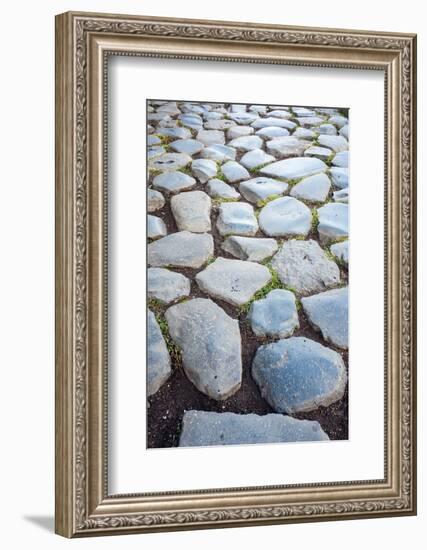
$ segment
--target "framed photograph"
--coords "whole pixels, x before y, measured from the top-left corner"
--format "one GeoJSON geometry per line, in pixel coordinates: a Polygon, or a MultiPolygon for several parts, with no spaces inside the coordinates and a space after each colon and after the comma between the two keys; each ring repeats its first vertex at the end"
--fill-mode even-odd
{"type": "Polygon", "coordinates": [[[84,13],[64,13],[56,18],[56,533],[68,537],[406,515],[416,514],[416,331],[415,191],[416,35],[84,13]]]}

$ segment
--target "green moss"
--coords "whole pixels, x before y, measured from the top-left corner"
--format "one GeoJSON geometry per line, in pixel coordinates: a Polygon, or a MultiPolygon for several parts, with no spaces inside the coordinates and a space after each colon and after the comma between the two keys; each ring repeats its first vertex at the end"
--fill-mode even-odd
{"type": "Polygon", "coordinates": [[[192,173],[190,168],[189,165],[183,167],[178,170],[179,171],[187,175],[192,176],[192,173]]]}
{"type": "Polygon", "coordinates": [[[312,213],[312,221],[311,226],[313,231],[317,231],[319,223],[319,219],[318,212],[316,208],[313,208],[312,213]]]}
{"type": "Polygon", "coordinates": [[[167,321],[163,315],[156,314],[156,319],[158,323],[163,336],[173,364],[180,364],[182,361],[182,354],[181,350],[177,345],[172,339],[170,335],[167,321]]]}
{"type": "Polygon", "coordinates": [[[149,175],[154,177],[161,174],[162,172],[162,171],[158,169],[154,169],[150,168],[148,169],[149,175]]]}
{"type": "Polygon", "coordinates": [[[277,289],[281,289],[288,290],[296,294],[296,290],[293,288],[283,284],[280,279],[276,271],[272,267],[270,261],[267,261],[263,263],[269,270],[271,275],[271,280],[264,287],[257,291],[251,299],[247,302],[239,307],[239,312],[241,315],[245,315],[248,313],[253,302],[264,298],[273,290],[277,289]]]}
{"type": "Polygon", "coordinates": [[[235,198],[227,198],[221,197],[217,197],[211,200],[213,205],[218,205],[222,203],[233,202],[238,202],[239,199],[235,198]]]}
{"type": "Polygon", "coordinates": [[[271,162],[267,162],[258,165],[254,167],[249,169],[249,172],[254,175],[259,175],[262,168],[263,168],[271,164],[271,162]]]}
{"type": "Polygon", "coordinates": [[[283,181],[287,183],[291,188],[301,181],[303,178],[284,179],[282,177],[281,181],[283,181]]]}
{"type": "Polygon", "coordinates": [[[224,183],[228,183],[227,181],[219,166],[217,173],[215,177],[220,180],[224,182],[224,183]]]}
{"type": "Polygon", "coordinates": [[[210,256],[212,257],[209,257],[206,261],[204,265],[204,267],[206,267],[213,263],[216,259],[216,257],[214,256],[210,256]]]}

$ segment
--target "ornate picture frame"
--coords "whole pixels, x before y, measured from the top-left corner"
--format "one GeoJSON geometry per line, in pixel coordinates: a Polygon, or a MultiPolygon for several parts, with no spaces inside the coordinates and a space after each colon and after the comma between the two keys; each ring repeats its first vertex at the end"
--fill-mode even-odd
{"type": "Polygon", "coordinates": [[[210,528],[407,515],[416,514],[416,82],[416,36],[409,34],[324,29],[215,21],[205,21],[69,12],[56,17],[56,511],[56,533],[67,537],[210,528]],[[173,58],[295,65],[299,66],[383,70],[385,75],[385,186],[386,190],[385,243],[386,309],[385,420],[385,479],[281,486],[271,486],[143,494],[109,495],[107,483],[107,414],[106,265],[107,260],[105,208],[106,150],[106,61],[110,55],[173,58]]]}

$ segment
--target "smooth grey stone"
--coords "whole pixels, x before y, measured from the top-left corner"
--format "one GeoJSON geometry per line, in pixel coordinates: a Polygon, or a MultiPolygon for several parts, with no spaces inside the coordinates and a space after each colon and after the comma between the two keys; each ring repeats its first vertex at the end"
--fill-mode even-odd
{"type": "Polygon", "coordinates": [[[167,171],[175,171],[188,165],[192,160],[191,156],[184,153],[165,153],[160,156],[148,161],[149,168],[154,170],[167,171]]]}
{"type": "Polygon", "coordinates": [[[232,120],[224,119],[220,119],[218,120],[208,120],[204,125],[205,130],[226,130],[236,125],[236,122],[232,120]]]}
{"type": "Polygon", "coordinates": [[[297,157],[279,161],[271,164],[261,169],[260,171],[268,176],[279,177],[287,179],[294,179],[308,176],[327,171],[327,165],[318,158],[297,157]]]}
{"type": "Polygon", "coordinates": [[[268,113],[269,117],[275,117],[279,118],[288,119],[292,117],[292,114],[287,110],[276,109],[276,110],[271,111],[268,113]]]}
{"type": "Polygon", "coordinates": [[[222,244],[221,248],[235,257],[242,260],[257,262],[260,262],[272,256],[278,250],[278,245],[275,239],[265,238],[256,238],[237,236],[228,236],[222,244]]]}
{"type": "Polygon", "coordinates": [[[149,244],[147,248],[147,261],[150,266],[161,267],[163,266],[200,268],[214,254],[214,245],[212,235],[206,233],[198,234],[185,231],[171,234],[159,240],[149,244]]]}
{"type": "Polygon", "coordinates": [[[219,145],[212,145],[203,149],[201,152],[201,157],[204,158],[213,160],[219,162],[223,162],[227,160],[235,160],[236,156],[236,149],[229,147],[225,145],[217,144],[219,145]]]}
{"type": "Polygon", "coordinates": [[[300,199],[315,202],[324,202],[328,195],[331,185],[330,179],[328,177],[325,173],[320,173],[303,179],[291,188],[290,196],[300,199]]]}
{"type": "Polygon", "coordinates": [[[224,118],[224,116],[222,113],[209,111],[210,112],[205,112],[203,113],[203,117],[206,121],[209,120],[219,120],[224,118]]]}
{"type": "Polygon", "coordinates": [[[297,137],[305,139],[311,139],[315,137],[316,136],[316,132],[310,129],[298,127],[293,133],[292,136],[297,137]]]}
{"type": "Polygon", "coordinates": [[[279,278],[283,284],[294,290],[301,295],[306,295],[323,290],[337,285],[340,281],[340,272],[338,267],[335,262],[331,260],[321,248],[316,241],[312,240],[305,241],[297,240],[289,240],[284,242],[278,253],[273,258],[271,263],[273,269],[277,271],[279,278]]]}
{"type": "Polygon", "coordinates": [[[179,231],[190,231],[196,233],[203,233],[211,230],[211,221],[210,217],[211,207],[211,199],[205,192],[197,190],[174,195],[171,199],[171,209],[179,231]]]}
{"type": "Polygon", "coordinates": [[[170,356],[164,339],[154,314],[148,309],[147,316],[147,392],[148,396],[155,394],[166,381],[169,377],[171,373],[171,365],[170,356]]]}
{"type": "Polygon", "coordinates": [[[241,196],[239,192],[237,192],[235,188],[227,184],[221,180],[215,178],[210,180],[207,184],[206,189],[208,193],[211,197],[216,198],[234,199],[238,200],[241,196]]]}
{"type": "Polygon", "coordinates": [[[302,117],[298,117],[297,120],[300,126],[305,127],[311,127],[321,125],[324,120],[323,118],[316,116],[306,116],[302,117]]]}
{"type": "Polygon", "coordinates": [[[298,139],[293,136],[285,136],[283,137],[276,138],[266,143],[266,149],[271,153],[279,157],[283,157],[291,155],[301,156],[307,148],[310,147],[310,143],[306,141],[298,139]]]}
{"type": "Polygon", "coordinates": [[[158,145],[162,143],[160,138],[158,136],[154,135],[151,135],[147,136],[147,146],[152,147],[150,146],[158,145]]]}
{"type": "Polygon", "coordinates": [[[267,267],[256,263],[219,257],[202,271],[197,274],[195,278],[197,283],[201,290],[213,297],[224,301],[236,306],[242,305],[249,301],[257,291],[264,287],[271,279],[271,274],[267,267]]]}
{"type": "Polygon", "coordinates": [[[203,107],[197,104],[193,104],[187,102],[181,106],[182,111],[185,113],[191,113],[199,115],[204,115],[206,111],[203,107]]]}
{"type": "Polygon", "coordinates": [[[316,108],[317,113],[324,114],[324,115],[333,116],[339,114],[338,110],[334,108],[316,108]]]}
{"type": "Polygon", "coordinates": [[[285,128],[289,130],[293,130],[297,125],[297,124],[289,120],[279,118],[275,117],[266,117],[264,118],[260,118],[256,120],[251,124],[255,129],[259,129],[273,126],[285,128]]]}
{"type": "Polygon", "coordinates": [[[348,125],[345,125],[339,130],[339,134],[342,136],[347,140],[349,139],[349,129],[348,125]]]}
{"type": "Polygon", "coordinates": [[[186,153],[189,155],[193,155],[200,152],[204,147],[203,143],[199,141],[192,139],[184,139],[178,140],[170,143],[170,147],[177,152],[186,153]]]}
{"type": "Polygon", "coordinates": [[[320,160],[325,160],[329,158],[332,154],[330,149],[316,146],[311,146],[304,151],[304,156],[315,157],[322,159],[320,160]]]}
{"type": "Polygon", "coordinates": [[[154,212],[164,207],[165,201],[164,196],[158,191],[152,189],[148,189],[147,192],[147,208],[148,212],[154,212]]]}
{"type": "Polygon", "coordinates": [[[332,254],[342,261],[343,261],[347,266],[349,261],[348,246],[348,240],[347,240],[331,245],[330,249],[332,254]]]}
{"type": "Polygon", "coordinates": [[[203,121],[201,117],[196,114],[190,113],[192,114],[183,114],[178,116],[178,119],[181,120],[182,124],[192,129],[198,130],[202,127],[203,123],[203,121]]]}
{"type": "Polygon", "coordinates": [[[148,124],[147,127],[147,133],[150,134],[154,133],[155,129],[152,125],[148,124]]]}
{"type": "Polygon", "coordinates": [[[248,110],[252,112],[255,112],[261,114],[266,114],[267,112],[267,106],[265,105],[251,105],[248,110]]]}
{"type": "Polygon", "coordinates": [[[253,112],[251,113],[232,113],[231,112],[230,117],[234,122],[238,124],[245,125],[249,124],[253,122],[259,118],[258,114],[253,112]]]}
{"type": "Polygon", "coordinates": [[[160,146],[153,146],[148,148],[147,151],[147,156],[148,160],[154,159],[164,154],[166,150],[161,144],[160,146]]]}
{"type": "Polygon", "coordinates": [[[183,275],[163,268],[152,267],[147,269],[147,290],[148,298],[153,298],[164,304],[168,304],[180,298],[187,296],[189,296],[191,284],[189,279],[183,275]]]}
{"type": "Polygon", "coordinates": [[[245,104],[232,104],[230,108],[231,112],[234,113],[242,113],[246,112],[247,108],[247,105],[245,104]]]}
{"type": "Polygon", "coordinates": [[[291,336],[295,329],[299,328],[299,321],[295,298],[295,295],[290,291],[282,289],[276,289],[269,292],[264,299],[256,300],[252,303],[248,316],[252,330],[257,336],[264,337],[274,337],[285,338],[291,336]]]}
{"type": "Polygon", "coordinates": [[[157,112],[159,112],[163,113],[163,112],[167,113],[171,115],[177,115],[181,112],[178,108],[177,103],[173,101],[174,102],[168,102],[162,105],[157,108],[157,112]]]}
{"type": "Polygon", "coordinates": [[[346,125],[348,124],[348,119],[345,117],[341,115],[334,115],[329,118],[329,123],[333,124],[339,128],[340,129],[346,125]]]}
{"type": "Polygon", "coordinates": [[[349,173],[348,168],[344,167],[337,167],[333,166],[335,167],[331,167],[329,171],[332,179],[332,182],[336,188],[343,189],[349,187],[349,173]]]}
{"type": "Polygon", "coordinates": [[[167,171],[154,177],[153,182],[153,187],[166,191],[170,193],[177,193],[183,190],[189,189],[195,186],[197,182],[194,178],[185,173],[178,171],[170,172],[167,171]]]}
{"type": "Polygon", "coordinates": [[[186,139],[191,138],[191,134],[190,130],[187,129],[189,128],[179,127],[176,127],[172,128],[164,128],[160,129],[157,133],[161,136],[170,137],[178,139],[186,139]]]}
{"type": "Polygon", "coordinates": [[[223,203],[219,205],[219,214],[217,220],[217,228],[220,234],[223,236],[234,234],[235,235],[252,236],[256,234],[258,230],[258,223],[252,206],[246,203],[232,202],[227,203],[223,203]]]}
{"type": "Polygon", "coordinates": [[[349,200],[349,187],[342,189],[338,190],[340,191],[335,191],[333,194],[333,201],[348,204],[349,200]]]}
{"type": "Polygon", "coordinates": [[[216,176],[218,171],[217,164],[213,160],[207,159],[197,159],[192,161],[191,168],[192,172],[195,177],[202,183],[206,183],[210,179],[216,176]]]}
{"type": "Polygon", "coordinates": [[[197,134],[197,140],[201,142],[206,146],[218,145],[222,145],[225,143],[225,139],[224,132],[220,130],[209,130],[201,129],[197,134]]]}
{"type": "Polygon", "coordinates": [[[323,243],[339,239],[343,237],[348,237],[348,205],[340,203],[329,203],[318,209],[319,222],[318,229],[320,240],[323,243]]]}
{"type": "Polygon", "coordinates": [[[246,168],[237,162],[233,161],[229,161],[221,166],[221,171],[222,173],[229,183],[233,183],[241,181],[246,179],[250,177],[250,175],[246,168]]]}
{"type": "Polygon", "coordinates": [[[165,316],[168,323],[170,336],[182,351],[183,368],[190,381],[203,393],[216,400],[224,400],[231,396],[240,388],[242,376],[241,341],[238,321],[228,316],[219,306],[209,299],[196,298],[173,306],[166,311],[165,316]]]}
{"type": "Polygon", "coordinates": [[[316,116],[316,112],[314,110],[303,107],[292,107],[292,109],[293,113],[297,116],[304,117],[309,117],[316,116]]]}
{"type": "Polygon", "coordinates": [[[271,236],[306,236],[310,230],[312,218],[310,209],[303,203],[292,197],[281,197],[270,202],[262,208],[259,217],[259,223],[260,227],[265,234],[271,236]]]}
{"type": "Polygon", "coordinates": [[[258,347],[252,366],[252,375],[259,387],[262,397],[266,399],[273,409],[278,412],[290,414],[315,410],[320,406],[327,406],[337,401],[343,397],[347,381],[346,369],[340,354],[314,341],[304,337],[292,337],[258,347]]]}
{"type": "Polygon", "coordinates": [[[147,121],[153,122],[166,121],[170,121],[172,120],[170,116],[166,113],[148,113],[147,116],[147,121]]]}
{"type": "Polygon", "coordinates": [[[336,152],[340,152],[348,149],[348,143],[346,139],[340,135],[341,136],[323,135],[318,136],[318,141],[321,146],[327,147],[331,149],[336,152]]]}
{"type": "Polygon", "coordinates": [[[323,123],[325,124],[320,124],[317,128],[316,126],[316,130],[319,134],[330,135],[337,135],[337,131],[336,128],[333,124],[323,123]]]}
{"type": "Polygon", "coordinates": [[[167,229],[165,224],[162,219],[152,215],[148,213],[147,218],[147,237],[150,239],[157,239],[166,235],[167,235],[167,229]]]}
{"type": "Polygon", "coordinates": [[[236,125],[228,129],[227,134],[227,138],[230,140],[240,137],[254,134],[254,128],[253,128],[249,126],[240,126],[236,125]]]}
{"type": "Polygon", "coordinates": [[[234,139],[228,143],[229,146],[235,148],[240,151],[250,151],[254,149],[260,149],[263,144],[263,140],[259,136],[253,135],[244,136],[234,139]]]}
{"type": "Polygon", "coordinates": [[[240,414],[228,412],[221,413],[206,411],[189,410],[184,413],[181,433],[179,443],[179,447],[197,447],[231,445],[241,445],[313,441],[328,441],[329,437],[322,429],[318,421],[300,420],[285,415],[272,413],[264,415],[248,414],[240,414]]]}
{"type": "Polygon", "coordinates": [[[271,140],[275,138],[280,137],[289,136],[289,131],[288,129],[275,126],[270,126],[272,127],[268,127],[262,128],[255,133],[260,137],[265,140],[271,140]]]}
{"type": "Polygon", "coordinates": [[[266,153],[260,149],[255,149],[244,154],[240,160],[240,162],[245,168],[252,169],[258,166],[270,163],[275,160],[275,157],[266,153]]]}
{"type": "Polygon", "coordinates": [[[271,178],[261,177],[257,177],[241,183],[239,189],[245,199],[253,203],[257,203],[275,195],[283,195],[288,189],[288,184],[271,178]]]}
{"type": "Polygon", "coordinates": [[[302,299],[301,303],[310,323],[317,329],[321,331],[323,338],[328,342],[342,349],[348,349],[348,287],[334,289],[302,299]]]}
{"type": "Polygon", "coordinates": [[[337,153],[332,160],[332,164],[335,166],[340,167],[348,167],[349,163],[349,152],[347,151],[344,151],[337,153]]]}

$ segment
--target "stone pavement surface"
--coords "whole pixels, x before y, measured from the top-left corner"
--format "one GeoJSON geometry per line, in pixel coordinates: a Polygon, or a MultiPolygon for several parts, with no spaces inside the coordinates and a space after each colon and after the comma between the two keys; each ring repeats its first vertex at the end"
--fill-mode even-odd
{"type": "Polygon", "coordinates": [[[147,190],[147,287],[150,310],[147,317],[148,385],[149,404],[167,386],[173,389],[175,369],[181,369],[196,389],[215,403],[226,403],[241,392],[245,374],[253,379],[251,389],[272,413],[259,415],[244,407],[232,412],[219,412],[212,406],[210,410],[181,410],[177,445],[194,446],[329,440],[322,424],[325,414],[305,420],[294,415],[319,412],[342,400],[347,388],[348,300],[349,121],[345,110],[326,108],[190,102],[153,100],[148,103],[147,155],[148,167],[147,190]],[[253,353],[244,352],[251,341],[253,353]]]}

